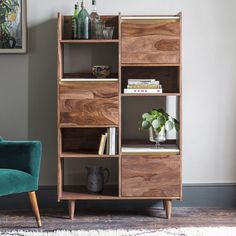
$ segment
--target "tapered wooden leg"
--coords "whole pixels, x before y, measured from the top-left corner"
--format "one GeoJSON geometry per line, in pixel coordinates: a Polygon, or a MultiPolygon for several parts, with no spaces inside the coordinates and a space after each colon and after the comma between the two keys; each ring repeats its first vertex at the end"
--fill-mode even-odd
{"type": "Polygon", "coordinates": [[[41,227],[42,226],[39,210],[37,200],[36,193],[34,192],[29,192],[28,195],[30,200],[31,206],[37,222],[38,227],[41,227]]]}
{"type": "Polygon", "coordinates": [[[75,200],[69,200],[68,204],[69,212],[69,216],[72,221],[74,219],[75,207],[75,200]]]}
{"type": "Polygon", "coordinates": [[[166,215],[167,219],[171,219],[172,209],[172,200],[164,200],[164,206],[166,211],[166,215]]]}
{"type": "Polygon", "coordinates": [[[166,210],[166,203],[164,199],[163,202],[163,209],[166,210]]]}

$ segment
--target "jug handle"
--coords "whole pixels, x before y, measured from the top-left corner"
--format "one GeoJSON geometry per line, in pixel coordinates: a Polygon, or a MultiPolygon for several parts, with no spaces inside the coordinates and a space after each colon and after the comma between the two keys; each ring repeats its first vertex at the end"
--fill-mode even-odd
{"type": "Polygon", "coordinates": [[[110,174],[110,170],[109,172],[108,168],[105,168],[103,169],[104,173],[104,184],[106,184],[109,180],[110,174]],[[105,171],[107,173],[107,177],[105,179],[105,171]]]}

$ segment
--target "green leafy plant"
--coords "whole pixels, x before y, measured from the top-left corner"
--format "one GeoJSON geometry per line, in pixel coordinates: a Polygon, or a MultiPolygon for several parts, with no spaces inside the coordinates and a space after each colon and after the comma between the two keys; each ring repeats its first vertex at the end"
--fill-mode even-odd
{"type": "Polygon", "coordinates": [[[19,7],[18,1],[14,0],[0,0],[0,42],[2,42],[1,48],[14,48],[16,44],[16,42],[15,38],[11,36],[9,28],[9,24],[10,22],[14,22],[16,18],[16,15],[17,7],[19,7]]]}
{"type": "Polygon", "coordinates": [[[10,20],[15,17],[17,7],[19,7],[18,1],[14,0],[0,0],[0,24],[2,24],[8,21],[8,20],[12,21],[10,20]]]}
{"type": "Polygon", "coordinates": [[[172,117],[168,114],[162,109],[153,109],[153,110],[147,113],[144,113],[142,116],[142,121],[139,122],[139,128],[142,129],[148,129],[151,127],[157,132],[159,133],[163,128],[167,131],[171,131],[174,127],[175,128],[177,132],[179,129],[179,121],[172,117]]]}

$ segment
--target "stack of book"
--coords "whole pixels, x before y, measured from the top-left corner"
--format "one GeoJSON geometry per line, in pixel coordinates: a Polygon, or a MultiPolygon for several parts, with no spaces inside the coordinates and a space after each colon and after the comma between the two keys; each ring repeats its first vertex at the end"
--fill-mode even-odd
{"type": "Polygon", "coordinates": [[[129,79],[128,81],[128,85],[126,89],[124,89],[124,93],[162,93],[162,85],[155,79],[129,79]]]}
{"type": "Polygon", "coordinates": [[[116,155],[118,152],[118,133],[116,128],[108,128],[106,133],[101,135],[100,145],[99,146],[98,155],[105,155],[103,154],[110,155],[116,155]]]}

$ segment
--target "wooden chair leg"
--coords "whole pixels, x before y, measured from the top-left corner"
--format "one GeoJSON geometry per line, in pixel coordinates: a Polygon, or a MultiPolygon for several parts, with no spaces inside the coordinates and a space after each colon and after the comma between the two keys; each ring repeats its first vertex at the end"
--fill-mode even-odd
{"type": "Polygon", "coordinates": [[[75,207],[75,200],[69,200],[68,204],[69,212],[69,217],[72,221],[74,219],[75,207]]]}
{"type": "Polygon", "coordinates": [[[166,212],[166,203],[164,199],[163,202],[163,208],[166,212]]]}
{"type": "Polygon", "coordinates": [[[172,200],[164,200],[164,206],[166,211],[166,215],[167,219],[171,219],[172,209],[172,200]]]}
{"type": "Polygon", "coordinates": [[[34,192],[29,192],[28,195],[30,200],[31,206],[37,222],[38,227],[41,227],[42,226],[39,210],[37,200],[36,193],[34,192]]]}

